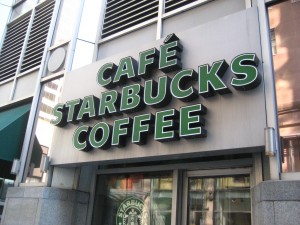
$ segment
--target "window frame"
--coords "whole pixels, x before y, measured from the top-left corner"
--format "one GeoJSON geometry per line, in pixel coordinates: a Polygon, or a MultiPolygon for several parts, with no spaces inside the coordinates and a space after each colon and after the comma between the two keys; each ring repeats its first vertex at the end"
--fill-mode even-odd
{"type": "Polygon", "coordinates": [[[271,28],[270,31],[270,39],[272,51],[272,54],[273,56],[277,54],[277,49],[276,34],[276,30],[275,28],[271,28]]]}
{"type": "Polygon", "coordinates": [[[138,167],[122,168],[121,172],[120,173],[120,168],[112,169],[101,169],[96,172],[93,183],[93,191],[91,195],[90,208],[91,212],[89,216],[91,218],[88,218],[91,224],[92,219],[92,215],[94,206],[94,201],[96,190],[96,184],[97,176],[100,175],[115,175],[129,173],[135,173],[156,172],[164,172],[168,171],[172,173],[173,174],[172,201],[171,220],[171,224],[176,224],[178,207],[177,206],[177,196],[179,180],[179,171],[175,169],[175,170],[170,168],[172,167],[164,166],[152,166],[148,167],[138,167]]]}
{"type": "MultiPolygon", "coordinates": [[[[188,201],[188,195],[189,181],[188,183],[189,178],[211,178],[225,176],[247,175],[250,177],[250,194],[251,192],[251,187],[253,186],[251,176],[252,176],[250,167],[247,167],[243,168],[237,168],[223,169],[205,170],[201,170],[185,171],[183,177],[183,186],[182,207],[182,211],[180,212],[182,216],[181,224],[187,224],[188,212],[187,213],[188,201]]],[[[253,222],[252,215],[252,209],[251,211],[251,218],[253,222]]]]}

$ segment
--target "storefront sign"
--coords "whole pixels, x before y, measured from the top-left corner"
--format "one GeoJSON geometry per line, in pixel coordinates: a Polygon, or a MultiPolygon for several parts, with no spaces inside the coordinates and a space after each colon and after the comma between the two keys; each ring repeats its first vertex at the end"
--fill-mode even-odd
{"type": "MultiPolygon", "coordinates": [[[[159,108],[167,106],[173,98],[186,102],[192,101],[201,96],[205,98],[213,96],[217,93],[221,95],[231,93],[230,88],[224,83],[222,78],[229,67],[232,73],[231,86],[239,91],[247,91],[255,88],[261,83],[261,76],[258,72],[257,67],[259,62],[255,53],[243,53],[233,58],[229,65],[225,60],[220,60],[207,64],[199,65],[197,71],[190,69],[182,69],[181,58],[182,46],[176,35],[170,34],[158,51],[155,47],[139,53],[139,62],[129,56],[121,59],[118,65],[107,63],[102,66],[96,75],[96,80],[99,85],[108,89],[98,98],[92,95],[58,104],[54,107],[53,114],[55,118],[51,122],[55,126],[63,127],[69,123],[77,124],[92,119],[102,120],[112,116],[119,116],[124,113],[128,114],[141,111],[147,107],[159,108]],[[174,76],[162,75],[155,82],[153,70],[158,69],[165,73],[177,72],[174,76]],[[141,81],[142,77],[144,81],[142,86],[141,81]]],[[[182,105],[179,110],[172,108],[156,111],[155,115],[146,113],[132,117],[124,117],[114,120],[113,125],[101,120],[92,127],[83,124],[77,128],[73,136],[73,145],[76,150],[89,151],[95,148],[107,149],[113,146],[125,147],[127,138],[131,137],[131,142],[140,145],[146,144],[148,134],[154,133],[154,140],[161,142],[173,141],[182,138],[202,138],[207,136],[204,116],[207,110],[203,104],[182,105]]]]}

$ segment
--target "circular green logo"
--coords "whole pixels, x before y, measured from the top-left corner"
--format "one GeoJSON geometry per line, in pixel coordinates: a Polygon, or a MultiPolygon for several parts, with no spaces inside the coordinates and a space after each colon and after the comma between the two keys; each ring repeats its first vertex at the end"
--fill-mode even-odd
{"type": "Polygon", "coordinates": [[[142,215],[144,204],[144,202],[137,198],[132,197],[125,199],[120,205],[117,212],[116,219],[116,225],[141,225],[142,223],[142,215]]]}

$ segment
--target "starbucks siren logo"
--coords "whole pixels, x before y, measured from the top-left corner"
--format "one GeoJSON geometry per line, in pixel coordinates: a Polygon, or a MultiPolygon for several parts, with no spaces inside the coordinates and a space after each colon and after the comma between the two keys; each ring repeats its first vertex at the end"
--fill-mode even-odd
{"type": "Polygon", "coordinates": [[[121,203],[118,209],[116,219],[116,225],[141,225],[142,223],[142,214],[144,203],[139,199],[132,197],[130,198],[128,198],[121,203]]]}

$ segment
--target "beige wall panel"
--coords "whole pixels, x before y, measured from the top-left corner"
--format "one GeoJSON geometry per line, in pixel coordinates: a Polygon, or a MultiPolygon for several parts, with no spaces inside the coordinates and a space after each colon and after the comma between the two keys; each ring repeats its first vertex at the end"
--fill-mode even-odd
{"type": "Polygon", "coordinates": [[[146,27],[140,29],[119,37],[106,42],[99,45],[98,57],[98,60],[106,58],[118,53],[122,52],[127,51],[130,49],[136,49],[138,46],[141,47],[149,42],[154,41],[156,38],[156,24],[154,25],[150,25],[146,27]]]}
{"type": "Polygon", "coordinates": [[[14,96],[14,100],[17,100],[26,97],[35,95],[34,94],[34,92],[37,80],[38,72],[39,71],[36,71],[21,77],[17,79],[16,89],[15,92],[14,96]]]}
{"type": "MultiPolygon", "coordinates": [[[[226,16],[231,14],[246,9],[245,0],[227,0],[225,1],[215,0],[195,8],[187,11],[175,16],[163,20],[163,37],[166,37],[170,33],[172,33],[186,30],[193,27],[212,21],[221,17],[226,16]]],[[[199,34],[199,38],[202,36],[199,34]]]]}
{"type": "Polygon", "coordinates": [[[11,92],[13,84],[13,81],[10,81],[10,82],[3,84],[0,85],[0,106],[4,105],[9,103],[9,99],[11,92]]]}

